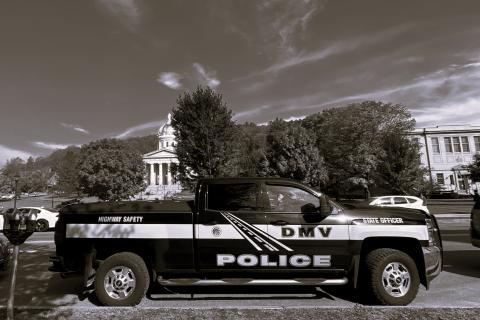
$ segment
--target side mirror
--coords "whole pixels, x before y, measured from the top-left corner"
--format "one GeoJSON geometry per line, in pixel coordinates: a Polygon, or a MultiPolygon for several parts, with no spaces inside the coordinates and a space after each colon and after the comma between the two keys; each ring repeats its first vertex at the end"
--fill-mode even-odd
{"type": "Polygon", "coordinates": [[[326,217],[330,215],[333,209],[330,205],[328,200],[326,196],[324,195],[323,194],[320,198],[320,203],[319,212],[322,217],[326,217]]]}
{"type": "Polygon", "coordinates": [[[314,204],[310,203],[307,203],[301,207],[301,210],[302,214],[310,214],[314,213],[314,214],[318,213],[317,209],[314,204]]]}

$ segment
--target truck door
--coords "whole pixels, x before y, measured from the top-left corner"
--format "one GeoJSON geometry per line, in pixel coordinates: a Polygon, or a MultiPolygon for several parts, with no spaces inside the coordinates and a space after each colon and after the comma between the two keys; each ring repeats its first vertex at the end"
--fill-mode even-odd
{"type": "Polygon", "coordinates": [[[264,198],[266,210],[266,218],[268,225],[268,233],[271,237],[275,251],[269,254],[274,257],[268,259],[274,263],[278,260],[279,268],[288,271],[312,270],[347,269],[351,261],[348,251],[349,235],[347,221],[339,208],[333,208],[332,214],[322,217],[319,212],[320,200],[317,196],[308,190],[295,185],[266,183],[264,187],[264,198]],[[287,256],[281,259],[280,256],[287,256]]]}
{"type": "Polygon", "coordinates": [[[230,271],[247,267],[254,268],[252,258],[247,254],[256,254],[262,246],[259,230],[266,234],[267,230],[265,216],[260,205],[260,183],[215,183],[206,185],[204,190],[205,202],[204,208],[199,211],[196,225],[197,245],[197,267],[204,272],[211,270],[217,271],[221,270],[230,271]]]}

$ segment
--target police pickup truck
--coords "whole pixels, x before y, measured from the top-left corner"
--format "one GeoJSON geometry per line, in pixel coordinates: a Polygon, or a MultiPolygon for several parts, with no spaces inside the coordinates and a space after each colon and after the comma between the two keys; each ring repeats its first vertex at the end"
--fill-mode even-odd
{"type": "Polygon", "coordinates": [[[55,230],[56,256],[52,257],[52,271],[83,273],[86,285],[92,282],[99,301],[105,305],[114,306],[136,305],[141,301],[153,280],[165,287],[220,285],[303,285],[314,286],[351,284],[353,288],[358,288],[375,303],[385,305],[406,305],[415,298],[420,282],[428,289],[430,281],[439,274],[442,268],[442,243],[435,218],[420,211],[400,208],[354,207],[337,204],[321,193],[292,180],[273,178],[219,178],[199,180],[194,201],[142,201],[69,205],[61,210],[55,230]]]}

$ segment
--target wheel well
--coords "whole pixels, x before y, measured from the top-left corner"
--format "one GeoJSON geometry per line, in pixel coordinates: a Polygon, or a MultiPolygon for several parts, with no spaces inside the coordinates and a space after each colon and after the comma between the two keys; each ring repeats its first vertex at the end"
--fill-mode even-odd
{"type": "MultiPolygon", "coordinates": [[[[150,255],[147,252],[148,250],[133,246],[122,245],[118,246],[103,246],[105,245],[97,246],[93,245],[96,251],[96,255],[95,259],[98,261],[102,261],[115,254],[125,252],[132,253],[137,255],[143,259],[149,271],[152,282],[155,278],[156,274],[153,268],[153,262],[150,255]],[[104,249],[108,247],[110,249],[104,249]]],[[[93,263],[98,266],[100,263],[93,263]]]]}
{"type": "Polygon", "coordinates": [[[384,237],[374,237],[370,238],[367,238],[363,241],[360,254],[360,269],[362,269],[364,259],[370,252],[376,249],[385,248],[389,248],[398,250],[403,252],[409,255],[413,260],[416,264],[420,279],[421,285],[427,286],[427,282],[425,270],[425,265],[423,253],[422,248],[420,242],[416,239],[412,238],[384,237]]]}

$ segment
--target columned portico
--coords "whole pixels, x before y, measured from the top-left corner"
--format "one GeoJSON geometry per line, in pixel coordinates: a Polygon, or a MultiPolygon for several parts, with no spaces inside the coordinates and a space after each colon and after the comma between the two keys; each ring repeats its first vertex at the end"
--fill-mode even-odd
{"type": "Polygon", "coordinates": [[[182,191],[181,185],[177,182],[175,182],[172,176],[172,168],[173,164],[178,164],[178,160],[175,151],[176,142],[173,128],[171,125],[171,116],[169,115],[167,122],[159,129],[158,136],[159,137],[158,150],[148,153],[143,156],[143,159],[147,167],[148,178],[146,176],[146,182],[148,186],[146,192],[147,198],[150,197],[162,199],[166,196],[182,191]]]}

